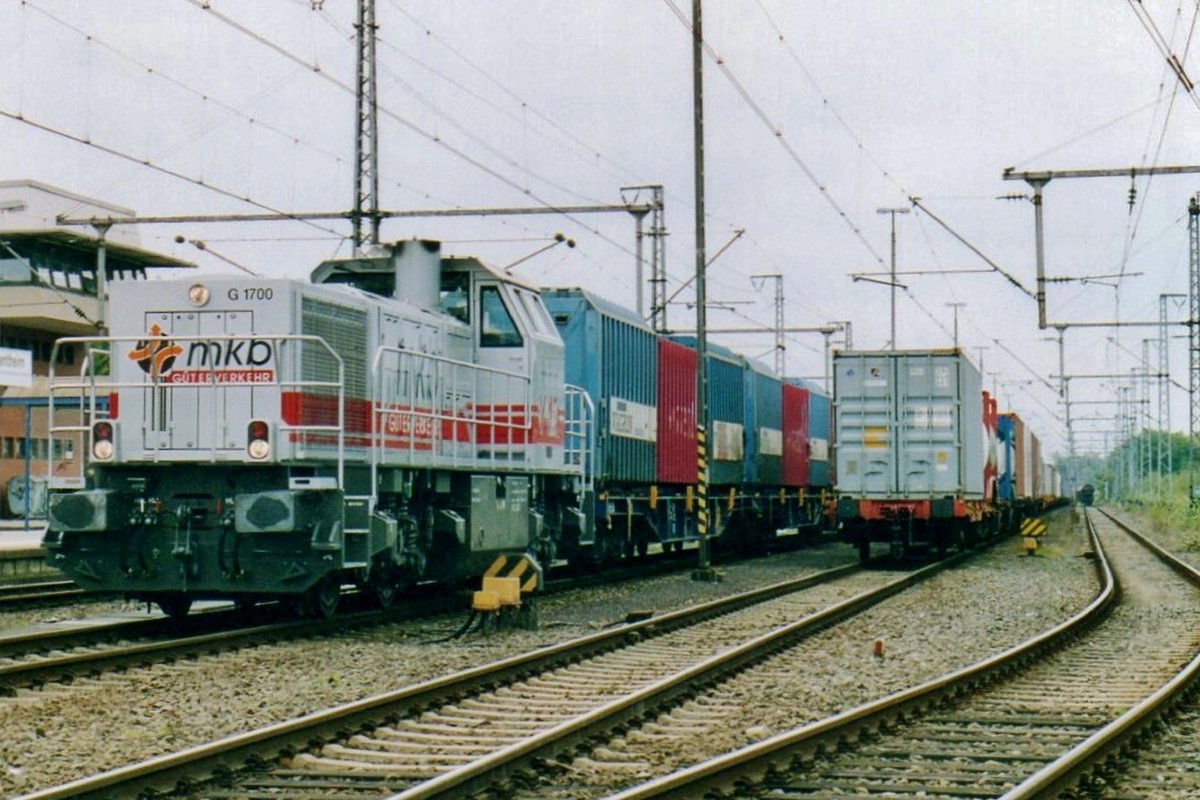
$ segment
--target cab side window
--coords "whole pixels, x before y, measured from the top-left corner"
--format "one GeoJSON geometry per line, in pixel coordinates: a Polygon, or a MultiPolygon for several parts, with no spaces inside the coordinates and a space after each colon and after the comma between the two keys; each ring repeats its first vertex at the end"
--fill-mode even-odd
{"type": "Polygon", "coordinates": [[[481,324],[480,329],[480,347],[518,347],[523,345],[523,340],[512,316],[506,306],[498,288],[493,286],[481,287],[480,298],[481,324]]]}
{"type": "Polygon", "coordinates": [[[470,320],[468,297],[470,274],[463,272],[442,273],[440,290],[439,307],[442,312],[454,317],[462,322],[469,324],[470,320]]]}

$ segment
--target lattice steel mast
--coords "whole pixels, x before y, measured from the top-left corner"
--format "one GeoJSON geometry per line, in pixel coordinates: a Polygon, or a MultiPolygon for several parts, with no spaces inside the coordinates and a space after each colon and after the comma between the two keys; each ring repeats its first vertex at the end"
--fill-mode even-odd
{"type": "Polygon", "coordinates": [[[375,0],[359,0],[357,30],[357,69],[354,209],[352,219],[352,242],[355,255],[360,252],[364,243],[362,228],[364,216],[371,221],[369,244],[378,244],[380,240],[379,167],[376,54],[376,30],[375,0]]]}
{"type": "Polygon", "coordinates": [[[1189,499],[1192,504],[1196,502],[1196,478],[1195,437],[1200,414],[1200,329],[1197,323],[1200,318],[1200,203],[1195,195],[1189,200],[1188,213],[1189,257],[1189,314],[1188,318],[1189,340],[1189,416],[1188,441],[1189,499]]]}

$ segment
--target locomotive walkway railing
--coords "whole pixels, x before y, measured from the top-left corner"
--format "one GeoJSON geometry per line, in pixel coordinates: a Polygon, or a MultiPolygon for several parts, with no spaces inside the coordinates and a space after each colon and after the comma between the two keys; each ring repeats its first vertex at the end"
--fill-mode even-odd
{"type": "MultiPolygon", "coordinates": [[[[120,390],[152,391],[161,413],[147,418],[148,409],[143,406],[143,419],[133,422],[144,431],[168,432],[176,422],[164,409],[165,392],[207,392],[253,389],[276,389],[277,399],[269,416],[276,430],[302,444],[311,436],[336,439],[337,489],[344,485],[345,443],[345,367],[342,359],[322,337],[312,335],[226,334],[204,335],[178,335],[165,333],[160,336],[68,337],[56,341],[49,372],[48,428],[51,433],[78,434],[82,439],[86,455],[79,460],[79,476],[52,476],[50,488],[80,488],[85,484],[83,471],[91,456],[93,423],[110,418],[120,422],[120,408],[112,409],[109,398],[120,390]],[[336,396],[334,419],[317,422],[288,422],[279,408],[286,390],[336,396]],[[240,343],[267,342],[273,345],[274,362],[270,369],[229,369],[212,355],[212,347],[230,352],[240,343]],[[118,380],[111,374],[116,368],[111,359],[119,352],[126,356],[137,351],[146,351],[149,369],[137,380],[118,380]],[[303,375],[303,349],[310,344],[335,367],[336,381],[286,375],[303,375]],[[79,375],[58,376],[54,373],[59,346],[81,344],[86,354],[79,375]],[[80,415],[78,423],[63,424],[56,416],[55,397],[78,394],[80,415]],[[174,371],[174,361],[185,353],[181,344],[200,343],[207,354],[199,366],[174,371]],[[128,354],[120,345],[133,344],[128,354]]],[[[208,445],[199,446],[200,436],[188,447],[143,446],[137,458],[118,450],[115,461],[149,461],[156,463],[170,458],[163,450],[172,453],[209,451],[209,463],[232,460],[219,457],[220,451],[245,448],[245,441],[233,449],[223,445],[229,441],[230,412],[225,403],[197,394],[196,411],[207,415],[210,426],[207,432],[208,445]]],[[[266,463],[277,463],[283,453],[275,447],[266,463]]],[[[237,420],[239,428],[250,419],[250,407],[237,420]]],[[[263,464],[247,456],[239,461],[263,464]]]]}
{"type": "Polygon", "coordinates": [[[595,411],[592,399],[584,388],[568,384],[565,386],[564,467],[580,469],[581,488],[585,491],[592,491],[594,483],[594,467],[593,460],[595,449],[595,411]]]}
{"type": "Polygon", "coordinates": [[[568,387],[565,398],[566,408],[558,408],[557,389],[552,387],[543,409],[536,401],[532,380],[528,375],[392,346],[377,348],[372,365],[372,486],[379,466],[408,465],[570,472],[583,476],[589,473],[592,410],[590,398],[578,387],[568,387]],[[533,446],[541,444],[561,445],[564,457],[542,456],[533,446]]]}

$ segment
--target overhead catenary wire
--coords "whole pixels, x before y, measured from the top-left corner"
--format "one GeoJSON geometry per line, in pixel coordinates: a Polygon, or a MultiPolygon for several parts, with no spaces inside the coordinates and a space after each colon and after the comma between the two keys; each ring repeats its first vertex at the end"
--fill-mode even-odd
{"type": "MultiPolygon", "coordinates": [[[[173,178],[187,182],[224,196],[284,217],[291,217],[288,212],[230,189],[219,186],[196,176],[191,176],[156,163],[149,158],[136,156],[98,142],[93,139],[69,132],[46,123],[33,119],[22,113],[0,108],[0,115],[17,122],[88,147],[129,162],[137,164],[173,178]]],[[[309,220],[296,219],[296,221],[342,238],[340,232],[309,220]]]]}
{"type": "MultiPolygon", "coordinates": [[[[302,135],[267,121],[263,116],[248,113],[230,102],[223,100],[212,92],[195,86],[189,82],[151,63],[135,57],[93,31],[86,30],[28,0],[20,0],[21,4],[55,24],[78,35],[90,44],[94,44],[140,72],[162,81],[204,102],[209,103],[259,129],[267,131],[292,144],[296,145],[346,168],[350,167],[350,161],[333,151],[312,142],[302,135]]],[[[399,189],[406,190],[435,201],[451,205],[451,201],[425,189],[393,181],[391,185],[399,189]]]]}
{"type": "MultiPolygon", "coordinates": [[[[434,145],[445,150],[485,174],[541,205],[553,208],[554,204],[540,197],[531,187],[523,185],[451,143],[441,136],[428,130],[390,108],[381,105],[377,108],[381,114],[434,145]]],[[[331,74],[319,65],[308,61],[246,25],[214,8],[210,0],[184,0],[283,57],[310,70],[312,74],[353,96],[357,93],[355,87],[331,74]]],[[[563,214],[564,218],[628,255],[635,256],[634,251],[616,241],[598,229],[569,214],[563,214]]]]}
{"type": "MultiPolygon", "coordinates": [[[[1127,234],[1123,251],[1120,271],[1123,277],[1146,206],[1145,197],[1143,196],[1135,219],[1132,220],[1132,227],[1127,220],[1127,234]]],[[[1173,91],[1170,95],[1153,155],[1152,166],[1156,166],[1159,162],[1168,131],[1178,92],[1173,91]]],[[[1168,61],[1167,71],[1175,72],[1177,64],[1180,68],[1187,58],[1192,38],[1200,11],[1200,1],[1195,5],[1185,44],[1182,59],[1177,62],[1168,61]]],[[[1173,46],[1180,7],[1177,11],[1176,22],[1172,27],[1170,40],[1165,43],[1169,52],[1173,46]]],[[[1146,179],[1142,192],[1143,195],[1148,194],[1154,182],[1154,175],[1152,172],[1146,179]]],[[[1165,82],[1160,80],[1159,91],[1159,98],[1161,102],[1165,82]]],[[[1130,202],[1132,212],[1133,194],[1135,189],[1131,188],[1130,202]]],[[[1148,156],[1144,151],[1142,160],[1144,166],[1148,156]]],[[[1195,98],[1194,92],[1189,89],[1189,93],[1195,98]]],[[[1186,83],[1181,79],[1180,83],[1186,87],[1186,83]]]]}
{"type": "MultiPolygon", "coordinates": [[[[878,264],[884,265],[884,260],[867,238],[860,227],[854,221],[791,143],[778,124],[773,121],[729,66],[725,59],[718,54],[708,41],[701,41],[704,51],[752,112],[769,131],[774,139],[814,187],[823,200],[828,204],[878,264]]],[[[662,0],[690,34],[692,29],[690,18],[676,5],[674,0],[662,0]]]]}

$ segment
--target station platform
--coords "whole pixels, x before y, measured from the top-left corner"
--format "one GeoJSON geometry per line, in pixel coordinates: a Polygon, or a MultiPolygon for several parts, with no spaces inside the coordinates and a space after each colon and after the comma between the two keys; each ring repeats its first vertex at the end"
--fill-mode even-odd
{"type": "Polygon", "coordinates": [[[17,581],[25,579],[40,579],[61,576],[59,572],[46,564],[43,552],[40,545],[45,528],[45,520],[30,520],[27,527],[24,519],[0,519],[0,581],[17,581]]]}

